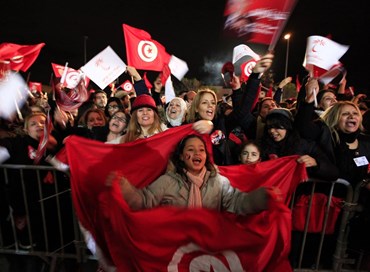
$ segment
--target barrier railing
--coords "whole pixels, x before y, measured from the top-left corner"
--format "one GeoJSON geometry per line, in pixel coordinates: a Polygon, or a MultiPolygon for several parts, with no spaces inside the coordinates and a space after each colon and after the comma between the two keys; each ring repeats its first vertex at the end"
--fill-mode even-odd
{"type": "Polygon", "coordinates": [[[52,167],[46,166],[16,165],[0,165],[0,253],[8,254],[37,256],[43,260],[50,271],[55,271],[56,267],[57,261],[63,259],[74,259],[78,263],[85,262],[89,255],[81,235],[72,205],[70,188],[69,177],[63,173],[56,170],[52,167]]]}
{"type": "MultiPolygon", "coordinates": [[[[95,259],[89,252],[83,239],[72,205],[69,179],[67,175],[48,166],[12,165],[0,165],[0,254],[4,254],[38,256],[47,264],[49,271],[56,271],[58,260],[72,259],[79,263],[84,263],[88,259],[95,259]]],[[[339,179],[332,182],[314,179],[310,180],[299,185],[292,198],[293,230],[292,239],[292,265],[295,271],[366,271],[360,269],[361,257],[356,260],[348,256],[349,223],[358,209],[357,204],[359,193],[364,184],[359,184],[354,190],[347,180],[339,179]],[[328,256],[323,256],[325,246],[334,239],[334,241],[330,257],[330,266],[326,267],[322,263],[328,260],[328,256]],[[308,243],[313,241],[317,247],[314,251],[307,254],[308,243]],[[336,204],[338,188],[341,193],[341,200],[338,214],[338,201],[336,204]],[[304,261],[308,254],[314,260],[308,265],[304,261]],[[325,202],[315,206],[323,193],[325,202]],[[298,222],[297,214],[303,218],[303,222],[298,222]],[[305,204],[299,207],[299,203],[305,204]],[[353,265],[349,269],[348,265],[353,265]]]]}
{"type": "Polygon", "coordinates": [[[300,245],[296,248],[292,243],[292,256],[296,255],[295,249],[299,251],[298,258],[292,260],[294,271],[333,271],[338,272],[343,271],[369,271],[367,270],[361,270],[361,257],[356,259],[348,256],[348,242],[350,230],[350,221],[353,217],[360,209],[358,203],[358,197],[364,184],[359,184],[353,189],[352,185],[347,181],[343,179],[339,179],[335,181],[328,181],[316,179],[309,179],[308,181],[299,185],[292,199],[291,208],[292,208],[293,232],[297,231],[300,233],[299,238],[294,241],[295,236],[292,234],[292,240],[300,245]],[[304,209],[299,209],[300,215],[305,217],[302,230],[302,224],[298,224],[300,228],[293,227],[298,223],[295,220],[301,219],[297,216],[297,201],[302,194],[307,201],[304,209]],[[316,248],[307,253],[306,242],[310,241],[316,248]],[[330,255],[323,258],[323,253],[329,249],[333,249],[330,255]],[[321,195],[325,195],[325,202],[319,201],[321,195]],[[338,205],[338,198],[335,194],[340,195],[340,205],[338,205]],[[327,249],[323,250],[326,244],[327,249]],[[306,256],[306,263],[303,262],[306,256]],[[339,212],[335,210],[339,208],[339,212]]]}

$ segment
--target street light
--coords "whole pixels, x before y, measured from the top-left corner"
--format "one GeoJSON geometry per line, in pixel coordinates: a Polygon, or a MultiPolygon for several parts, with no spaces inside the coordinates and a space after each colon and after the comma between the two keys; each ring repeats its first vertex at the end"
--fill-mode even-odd
{"type": "Polygon", "coordinates": [[[286,56],[285,71],[285,76],[284,78],[288,77],[287,76],[288,63],[289,55],[289,42],[291,35],[289,32],[288,34],[284,35],[284,39],[287,40],[286,56]]]}

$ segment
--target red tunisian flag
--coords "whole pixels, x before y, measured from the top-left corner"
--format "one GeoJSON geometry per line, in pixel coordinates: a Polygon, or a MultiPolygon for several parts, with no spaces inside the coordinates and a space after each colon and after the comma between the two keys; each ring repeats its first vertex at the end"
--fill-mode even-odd
{"type": "Polygon", "coordinates": [[[42,83],[38,82],[33,82],[29,81],[28,84],[29,89],[31,92],[32,93],[42,93],[42,83]]]}
{"type": "Polygon", "coordinates": [[[85,82],[82,77],[78,84],[75,88],[68,90],[64,88],[63,88],[61,83],[54,84],[54,80],[52,83],[54,85],[52,86],[54,94],[55,94],[55,99],[56,103],[61,110],[66,111],[71,111],[79,108],[83,103],[89,99],[90,94],[87,90],[86,87],[85,82]]]}
{"type": "Polygon", "coordinates": [[[273,49],[295,5],[296,0],[256,0],[240,1],[228,0],[224,11],[225,21],[224,29],[226,34],[242,38],[251,43],[257,43],[270,45],[270,49],[273,49]]]}
{"type": "MultiPolygon", "coordinates": [[[[109,145],[95,141],[74,136],[69,137],[66,142],[66,146],[71,175],[72,196],[77,215],[83,226],[92,233],[95,240],[106,256],[111,259],[118,271],[191,271],[198,267],[203,271],[269,271],[287,272],[292,270],[288,261],[290,247],[291,221],[291,211],[281,202],[274,202],[270,209],[257,215],[242,216],[205,209],[192,209],[177,207],[159,207],[152,209],[132,212],[122,197],[117,182],[111,188],[105,185],[107,175],[112,171],[120,170],[135,187],[144,187],[164,173],[170,155],[174,148],[184,136],[194,132],[190,124],[170,129],[149,138],[118,145],[109,145]]],[[[286,196],[290,194],[301,180],[306,179],[305,166],[296,162],[297,156],[281,158],[251,166],[245,165],[226,167],[220,167],[221,173],[228,177],[234,186],[246,191],[262,186],[278,186],[286,196]]]]}
{"type": "Polygon", "coordinates": [[[83,78],[85,82],[85,86],[89,85],[90,80],[87,76],[82,77],[82,72],[80,72],[72,68],[67,67],[67,71],[64,71],[66,67],[58,64],[52,63],[51,63],[54,73],[55,77],[59,78],[63,78],[62,77],[65,72],[65,78],[63,83],[67,88],[72,89],[76,87],[80,81],[81,78],[83,78]]]}
{"type": "Polygon", "coordinates": [[[16,71],[22,70],[20,71],[26,72],[29,68],[34,62],[37,58],[41,50],[41,49],[46,43],[42,43],[34,45],[20,45],[12,43],[0,43],[0,62],[4,64],[8,65],[9,69],[16,71]]]}
{"type": "Polygon", "coordinates": [[[133,66],[137,69],[158,71],[162,71],[164,65],[169,63],[170,59],[170,55],[166,52],[165,47],[156,41],[151,38],[150,34],[143,30],[139,29],[123,24],[123,28],[126,48],[126,52],[128,65],[133,66]]]}
{"type": "Polygon", "coordinates": [[[251,74],[255,65],[256,65],[256,60],[252,59],[248,61],[241,64],[240,69],[241,67],[241,80],[242,82],[246,82],[251,74]]]}
{"type": "Polygon", "coordinates": [[[122,83],[119,87],[123,89],[124,91],[129,92],[134,91],[134,87],[132,83],[128,80],[126,80],[126,81],[122,83]]]}

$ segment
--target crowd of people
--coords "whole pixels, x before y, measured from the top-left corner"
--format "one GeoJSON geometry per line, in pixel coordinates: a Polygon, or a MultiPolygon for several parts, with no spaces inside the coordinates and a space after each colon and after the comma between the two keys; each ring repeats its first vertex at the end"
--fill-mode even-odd
{"type": "MultiPolygon", "coordinates": [[[[359,203],[363,207],[353,222],[355,232],[350,245],[369,252],[369,239],[365,232],[370,226],[369,184],[367,183],[369,175],[370,143],[368,117],[370,113],[364,100],[364,93],[353,96],[345,95],[346,81],[342,80],[338,87],[323,85],[317,78],[307,77],[296,98],[285,101],[281,99],[284,87],[291,79],[283,79],[271,96],[261,96],[261,75],[270,69],[274,56],[269,52],[258,61],[247,81],[243,83],[238,75],[233,75],[230,82],[231,94],[220,98],[214,90],[204,87],[177,96],[167,103],[160,97],[164,90],[160,80],[154,81],[154,90],[149,90],[140,74],[134,67],[128,66],[126,71],[134,80],[134,92],[95,90],[90,99],[77,108],[70,111],[62,111],[50,94],[34,93],[20,111],[26,118],[15,117],[13,121],[1,120],[0,149],[8,154],[1,161],[7,164],[17,164],[58,165],[52,159],[63,147],[64,140],[71,135],[77,135],[109,144],[123,144],[150,137],[169,129],[190,123],[198,134],[209,134],[212,144],[212,155],[206,152],[203,140],[198,136],[186,137],[179,145],[172,158],[173,168],[145,189],[137,190],[122,176],[121,186],[126,188],[124,197],[133,209],[149,208],[160,205],[170,205],[195,207],[204,206],[212,209],[233,211],[239,214],[247,214],[265,209],[266,192],[257,191],[256,208],[247,201],[253,194],[244,194],[233,188],[229,188],[228,181],[217,173],[216,165],[255,164],[291,155],[299,155],[298,162],[306,165],[308,176],[334,182],[338,178],[346,179],[354,188],[361,187],[359,203]],[[47,145],[42,151],[38,149],[49,117],[54,127],[48,136],[47,145]],[[187,199],[179,198],[178,193],[183,184],[188,191],[187,199]],[[221,186],[205,195],[206,186],[214,183],[221,186]]],[[[2,193],[10,192],[9,204],[18,221],[17,227],[20,232],[28,222],[23,207],[19,180],[13,179],[9,185],[2,184],[2,193]]],[[[43,184],[46,188],[50,183],[43,184]]],[[[6,219],[6,213],[1,216],[6,219]]]]}

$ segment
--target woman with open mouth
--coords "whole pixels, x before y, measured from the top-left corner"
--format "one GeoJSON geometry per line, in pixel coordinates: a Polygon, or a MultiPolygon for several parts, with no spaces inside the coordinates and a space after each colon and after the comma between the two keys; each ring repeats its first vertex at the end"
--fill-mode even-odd
{"type": "Polygon", "coordinates": [[[122,194],[126,201],[133,210],[138,210],[157,207],[158,206],[173,206],[195,208],[206,208],[221,211],[226,211],[244,215],[257,213],[267,209],[267,203],[270,198],[270,190],[266,188],[262,187],[248,193],[242,192],[231,186],[229,180],[225,177],[219,174],[215,167],[211,162],[205,143],[201,136],[193,134],[184,137],[177,146],[169,162],[166,173],[153,182],[145,188],[139,189],[130,184],[126,178],[116,173],[112,173],[108,178],[107,183],[109,187],[114,181],[118,181],[120,185],[122,194]]]}

